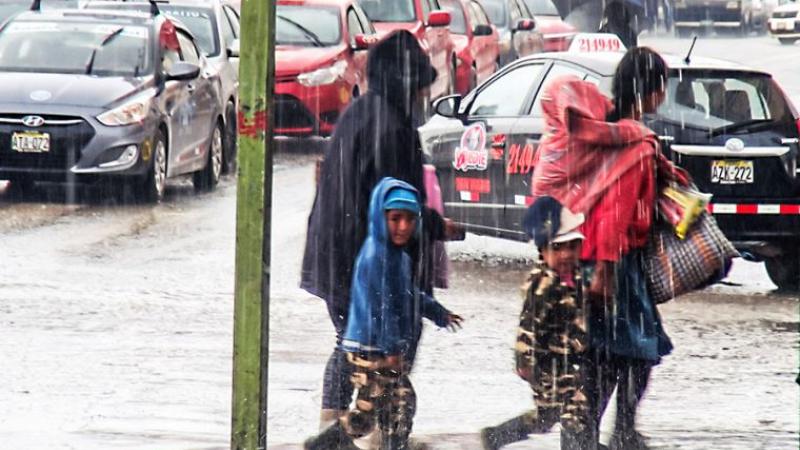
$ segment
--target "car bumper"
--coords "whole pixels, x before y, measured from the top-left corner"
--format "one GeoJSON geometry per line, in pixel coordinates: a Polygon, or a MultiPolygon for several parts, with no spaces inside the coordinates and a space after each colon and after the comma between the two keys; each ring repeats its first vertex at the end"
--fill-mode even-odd
{"type": "Polygon", "coordinates": [[[70,114],[65,111],[54,111],[46,115],[40,111],[19,111],[0,114],[0,179],[18,179],[60,181],[93,181],[101,178],[140,177],[146,174],[152,155],[152,141],[158,122],[154,120],[141,124],[117,127],[104,126],[97,121],[94,113],[77,115],[70,114]],[[49,135],[50,149],[43,152],[21,152],[12,148],[12,135],[20,132],[36,132],[49,135]],[[33,128],[14,122],[16,118],[35,114],[50,119],[45,125],[33,128]],[[128,151],[128,157],[122,157],[128,151]]]}
{"type": "Polygon", "coordinates": [[[326,85],[311,87],[304,86],[295,80],[277,81],[275,87],[275,135],[299,137],[317,135],[326,136],[332,134],[336,121],[341,113],[349,103],[352,97],[352,87],[342,81],[326,85]]]}
{"type": "Polygon", "coordinates": [[[713,202],[709,207],[721,229],[730,240],[735,242],[754,241],[766,241],[780,244],[800,240],[800,198],[778,199],[770,199],[767,203],[762,199],[728,199],[715,197],[713,202]]]}
{"type": "Polygon", "coordinates": [[[800,37],[800,22],[795,17],[790,19],[770,19],[768,22],[768,29],[771,35],[778,37],[800,37]]]}

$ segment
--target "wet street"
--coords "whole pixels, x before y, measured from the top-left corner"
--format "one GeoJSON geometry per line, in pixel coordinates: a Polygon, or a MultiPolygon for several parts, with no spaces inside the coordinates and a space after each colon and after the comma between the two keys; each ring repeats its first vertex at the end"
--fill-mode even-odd
{"type": "MultiPolygon", "coordinates": [[[[230,430],[236,180],[227,177],[212,194],[194,195],[190,182],[171,182],[165,201],[158,206],[121,205],[101,191],[64,192],[60,187],[45,186],[35,197],[20,200],[0,192],[0,246],[4,255],[0,278],[0,362],[0,449],[115,449],[192,450],[229,448],[230,430]]],[[[776,293],[761,264],[737,261],[726,283],[673,301],[660,308],[676,350],[657,367],[640,413],[641,430],[657,449],[713,450],[797,450],[800,427],[797,375],[800,328],[797,296],[776,293]]],[[[515,416],[532,405],[528,387],[513,373],[512,349],[521,301],[518,292],[532,246],[469,235],[466,241],[448,246],[454,263],[450,289],[437,294],[443,304],[466,318],[464,329],[456,335],[427,326],[412,379],[419,398],[414,434],[437,449],[477,449],[477,430],[515,416]]],[[[271,323],[269,445],[276,449],[294,448],[317,429],[322,371],[333,344],[334,333],[322,302],[297,288],[306,220],[313,197],[313,157],[283,154],[276,158],[274,202],[271,323]]],[[[774,39],[756,36],[746,39],[712,38],[699,41],[694,54],[732,59],[772,72],[796,104],[800,101],[800,78],[796,71],[797,47],[782,46],[774,39]]],[[[691,42],[687,40],[645,38],[642,43],[684,55],[691,42]]],[[[557,431],[508,448],[558,449],[557,431]]]]}

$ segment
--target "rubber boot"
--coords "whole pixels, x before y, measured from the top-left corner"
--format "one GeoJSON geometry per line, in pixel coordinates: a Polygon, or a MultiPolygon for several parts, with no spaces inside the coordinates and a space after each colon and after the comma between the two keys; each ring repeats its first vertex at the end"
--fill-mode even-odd
{"type": "Polygon", "coordinates": [[[496,450],[506,445],[516,442],[526,440],[529,433],[529,420],[525,415],[521,415],[494,427],[487,427],[481,430],[480,436],[482,445],[484,450],[496,450]]]}
{"type": "Polygon", "coordinates": [[[306,440],[303,447],[306,450],[359,450],[353,443],[352,439],[347,434],[339,421],[338,421],[319,434],[306,440]]]}

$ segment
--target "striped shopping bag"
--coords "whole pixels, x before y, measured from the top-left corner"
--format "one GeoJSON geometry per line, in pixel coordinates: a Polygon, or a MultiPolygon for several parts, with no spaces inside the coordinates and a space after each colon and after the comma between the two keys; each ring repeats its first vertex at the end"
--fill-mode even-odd
{"type": "Polygon", "coordinates": [[[644,268],[650,295],[656,304],[663,303],[688,292],[702,288],[719,281],[727,275],[733,258],[740,255],[719,228],[712,215],[704,211],[689,229],[685,239],[680,239],[676,236],[673,225],[658,220],[645,253],[644,268]]]}

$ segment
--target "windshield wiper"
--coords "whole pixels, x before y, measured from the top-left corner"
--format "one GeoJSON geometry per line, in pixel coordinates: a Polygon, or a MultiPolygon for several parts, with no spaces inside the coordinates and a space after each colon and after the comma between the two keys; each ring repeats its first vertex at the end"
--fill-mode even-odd
{"type": "Polygon", "coordinates": [[[323,47],[324,45],[316,34],[302,25],[293,20],[286,17],[282,15],[278,14],[276,17],[292,25],[301,31],[305,36],[311,40],[314,45],[318,47],[323,47]]]}
{"type": "Polygon", "coordinates": [[[773,121],[769,119],[752,119],[749,120],[732,124],[720,126],[709,131],[709,137],[719,136],[726,133],[741,132],[759,128],[767,124],[771,124],[773,121]]]}
{"type": "Polygon", "coordinates": [[[124,27],[120,27],[106,36],[104,38],[98,46],[93,49],[91,56],[87,64],[85,74],[91,74],[95,60],[97,52],[106,45],[113,41],[113,40],[123,32],[124,27]]]}

